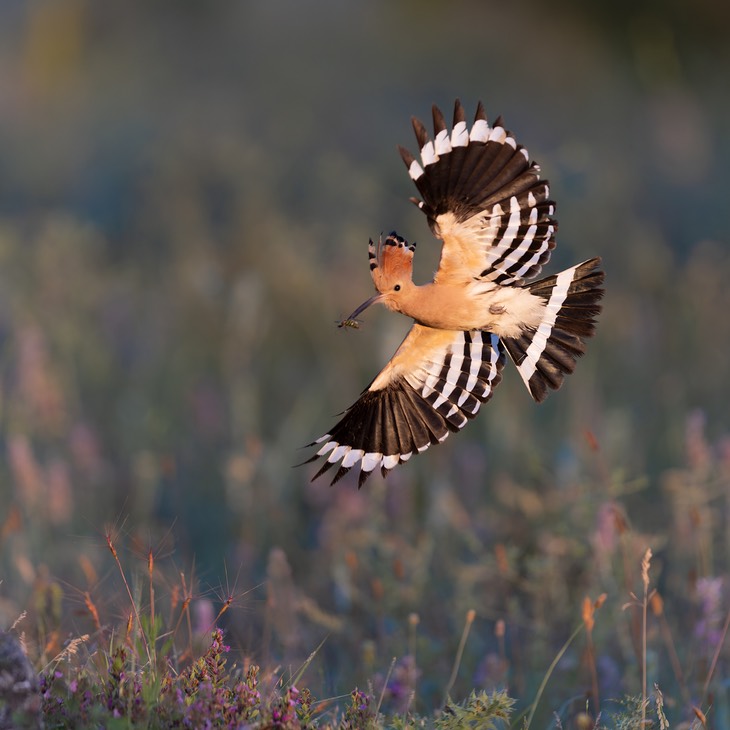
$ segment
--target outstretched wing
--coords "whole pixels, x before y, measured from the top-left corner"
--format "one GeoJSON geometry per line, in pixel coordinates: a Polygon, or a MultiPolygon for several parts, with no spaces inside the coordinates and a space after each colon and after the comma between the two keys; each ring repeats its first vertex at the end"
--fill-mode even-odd
{"type": "Polygon", "coordinates": [[[332,429],[312,444],[321,446],[309,462],[325,456],[326,461],[312,479],[317,478],[336,463],[342,462],[331,483],[336,482],[354,466],[360,466],[359,487],[378,466],[384,475],[398,464],[445,440],[450,432],[458,431],[477,413],[482,403],[486,402],[501,379],[501,371],[505,358],[503,346],[498,337],[485,332],[440,330],[414,324],[393,358],[332,429]]]}
{"type": "Polygon", "coordinates": [[[553,217],[555,206],[549,198],[549,188],[546,180],[539,180],[539,166],[529,160],[527,150],[506,130],[500,117],[490,127],[480,101],[471,130],[467,128],[463,106],[457,99],[451,133],[447,128],[443,115],[437,107],[433,106],[434,140],[429,139],[425,126],[417,119],[412,120],[420,151],[421,163],[407,150],[401,147],[400,153],[423,199],[412,199],[427,216],[432,232],[444,242],[436,280],[482,278],[502,285],[517,284],[536,276],[547,262],[554,247],[557,222],[553,217]]]}

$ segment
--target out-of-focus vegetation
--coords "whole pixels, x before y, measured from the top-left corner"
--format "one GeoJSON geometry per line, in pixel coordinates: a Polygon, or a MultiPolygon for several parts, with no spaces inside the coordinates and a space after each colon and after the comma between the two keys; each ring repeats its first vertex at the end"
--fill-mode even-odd
{"type": "MultiPolygon", "coordinates": [[[[127,559],[144,573],[148,552],[172,566],[156,588],[158,600],[190,611],[189,638],[222,624],[237,661],[296,669],[321,644],[304,677],[318,697],[334,697],[371,683],[390,712],[429,711],[442,704],[468,611],[476,611],[450,695],[506,689],[526,712],[560,649],[600,594],[608,594],[591,630],[571,643],[548,681],[533,722],[542,728],[557,713],[566,727],[581,712],[642,691],[643,635],[649,688],[657,681],[672,722],[691,721],[695,705],[719,727],[729,726],[725,637],[728,585],[730,259],[728,215],[730,9],[721,3],[475,3],[100,3],[66,1],[0,4],[0,629],[16,625],[39,669],[61,653],[66,641],[88,634],[81,656],[96,661],[133,606],[104,540],[111,533],[127,559]],[[354,481],[312,485],[299,448],[324,432],[392,353],[409,324],[384,312],[370,312],[360,331],[338,330],[334,323],[370,294],[366,240],[392,227],[419,244],[416,266],[419,280],[429,278],[439,255],[420,213],[406,199],[414,193],[394,145],[414,146],[409,115],[428,120],[432,101],[447,111],[457,95],[470,110],[482,98],[492,119],[501,113],[551,181],[561,228],[550,272],[597,254],[604,257],[608,290],[597,336],[565,388],[537,408],[509,366],[491,404],[463,433],[357,493],[354,481]],[[655,595],[642,633],[640,562],[650,546],[655,595]]],[[[130,578],[132,598],[148,616],[150,597],[130,578]]]]}

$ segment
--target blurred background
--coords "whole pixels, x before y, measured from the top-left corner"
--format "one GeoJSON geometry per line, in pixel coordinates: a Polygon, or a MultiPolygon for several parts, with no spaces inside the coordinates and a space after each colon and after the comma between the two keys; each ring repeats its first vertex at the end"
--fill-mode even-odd
{"type": "MultiPolygon", "coordinates": [[[[439,703],[467,609],[478,613],[454,695],[476,686],[506,686],[525,701],[579,616],[583,594],[609,592],[609,633],[624,625],[627,640],[604,647],[602,679],[615,693],[636,690],[630,621],[620,609],[646,546],[660,556],[655,576],[691,634],[704,611],[699,580],[712,580],[717,614],[729,555],[725,527],[730,467],[730,286],[727,170],[730,165],[730,5],[710,1],[547,3],[331,1],[101,3],[9,1],[0,5],[0,611],[6,624],[48,584],[72,609],[62,631],[78,634],[87,619],[74,592],[89,590],[116,617],[104,535],[114,534],[131,565],[149,550],[189,577],[202,615],[213,616],[234,596],[228,627],[235,650],[258,660],[295,664],[328,637],[311,670],[323,696],[338,694],[387,671],[392,657],[417,657],[396,667],[405,683],[418,680],[421,707],[439,703]],[[395,145],[416,149],[409,116],[428,122],[434,101],[449,115],[457,95],[471,114],[481,98],[492,121],[500,113],[550,181],[561,229],[548,274],[598,254],[604,258],[608,290],[598,332],[574,375],[543,406],[534,405],[511,366],[491,403],[461,435],[358,492],[352,477],[333,487],[308,482],[317,467],[291,468],[311,453],[299,448],[325,433],[391,355],[410,323],[384,311],[369,311],[360,331],[336,329],[336,322],[371,294],[366,241],[392,229],[419,243],[415,280],[427,281],[438,263],[438,246],[409,197],[415,193],[395,145]]],[[[708,659],[696,640],[688,663],[695,668],[708,659]]]]}

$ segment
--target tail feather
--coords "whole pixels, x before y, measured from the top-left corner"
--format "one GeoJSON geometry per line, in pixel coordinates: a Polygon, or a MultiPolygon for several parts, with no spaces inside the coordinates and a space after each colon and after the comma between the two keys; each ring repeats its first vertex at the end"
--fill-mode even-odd
{"type": "Polygon", "coordinates": [[[603,295],[604,273],[596,268],[601,264],[600,258],[594,258],[560,273],[525,286],[532,294],[542,297],[546,302],[544,317],[536,329],[524,332],[519,338],[503,338],[504,345],[532,396],[538,402],[544,400],[550,390],[556,390],[561,386],[565,375],[573,372],[577,358],[585,352],[584,339],[593,336],[595,329],[595,318],[601,310],[599,302],[603,295]]]}

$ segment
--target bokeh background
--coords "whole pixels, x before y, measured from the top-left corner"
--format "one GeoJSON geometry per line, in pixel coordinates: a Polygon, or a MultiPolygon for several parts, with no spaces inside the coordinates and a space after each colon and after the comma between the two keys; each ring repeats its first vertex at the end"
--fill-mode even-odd
{"type": "MultiPolygon", "coordinates": [[[[725,535],[730,467],[730,239],[728,175],[730,164],[730,5],[712,0],[649,2],[339,2],[325,1],[102,3],[9,1],[0,4],[0,603],[5,624],[51,585],[63,606],[62,635],[81,632],[85,619],[76,591],[91,590],[111,623],[121,613],[104,537],[113,533],[131,566],[150,547],[193,584],[200,614],[215,616],[227,598],[235,598],[225,618],[234,649],[261,662],[296,664],[327,638],[310,670],[320,696],[337,695],[387,672],[392,656],[405,687],[417,679],[420,707],[439,704],[467,609],[478,612],[454,693],[503,684],[525,702],[576,621],[584,594],[608,593],[606,635],[599,662],[605,697],[638,690],[630,611],[621,611],[646,546],[658,556],[654,576],[676,621],[684,679],[671,670],[657,633],[654,669],[682,709],[718,644],[729,546],[725,535]],[[384,311],[370,311],[360,331],[338,330],[334,323],[372,293],[367,264],[367,238],[392,229],[419,243],[415,279],[425,282],[437,265],[439,249],[409,197],[414,193],[395,144],[415,148],[409,116],[429,122],[434,101],[449,115],[457,95],[471,114],[481,98],[492,120],[500,113],[551,182],[561,229],[549,272],[599,254],[605,261],[607,293],[597,336],[564,389],[536,407],[509,366],[492,402],[462,434],[357,493],[355,480],[310,485],[314,467],[291,468],[310,454],[299,448],[325,432],[393,352],[410,323],[384,311]]],[[[576,651],[549,710],[585,690],[576,651]]]]}

